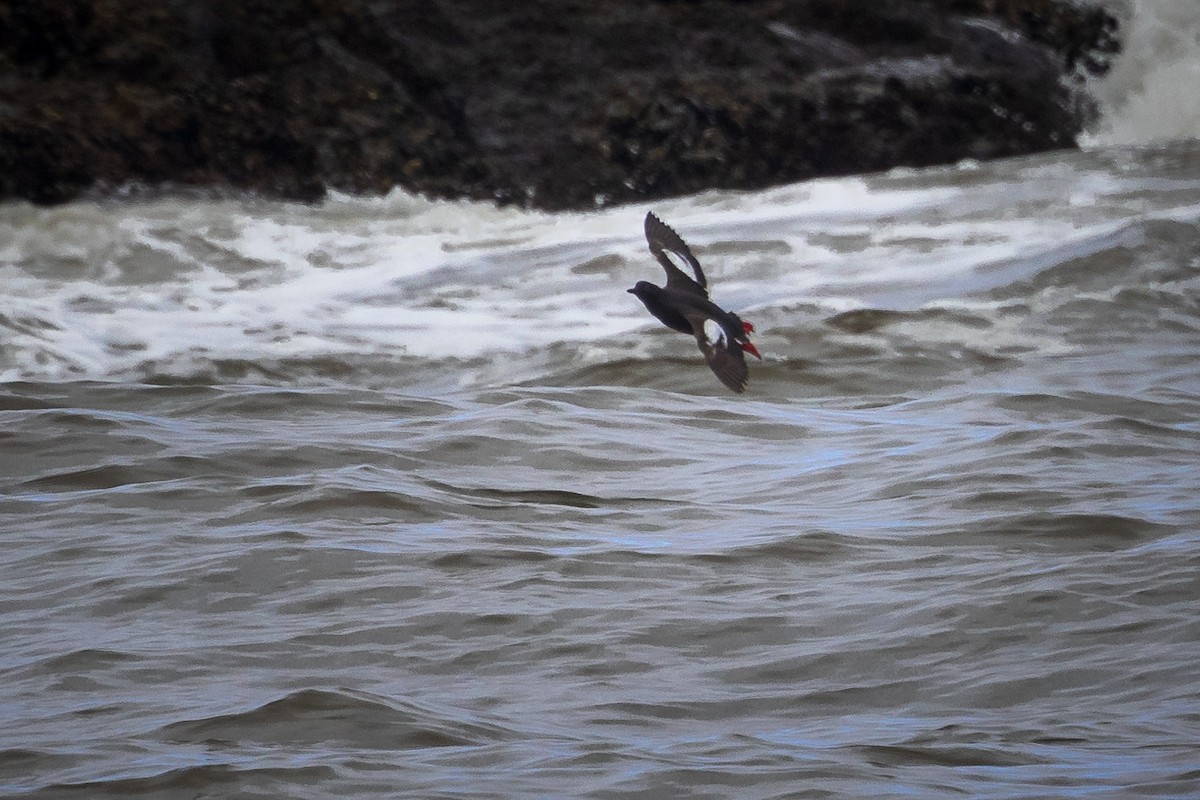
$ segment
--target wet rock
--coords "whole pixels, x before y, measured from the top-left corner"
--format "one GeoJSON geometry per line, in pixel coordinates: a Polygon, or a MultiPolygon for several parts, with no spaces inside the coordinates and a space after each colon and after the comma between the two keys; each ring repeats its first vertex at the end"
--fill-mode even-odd
{"type": "Polygon", "coordinates": [[[1103,70],[1116,45],[1114,19],[1096,8],[1054,0],[795,0],[590,3],[562,0],[500,5],[482,0],[298,0],[282,4],[263,0],[62,0],[28,3],[0,0],[0,196],[53,204],[102,187],[137,185],[228,188],[308,201],[330,190],[377,193],[399,186],[433,196],[482,198],[559,209],[647,199],[711,188],[754,188],[816,176],[1013,155],[1072,145],[1089,115],[1088,101],[1065,77],[1103,70]]]}

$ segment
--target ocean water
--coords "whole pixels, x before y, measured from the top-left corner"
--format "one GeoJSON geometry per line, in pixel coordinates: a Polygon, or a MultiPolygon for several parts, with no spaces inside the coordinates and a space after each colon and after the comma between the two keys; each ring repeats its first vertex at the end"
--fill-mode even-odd
{"type": "MultiPolygon", "coordinates": [[[[1176,69],[1146,69],[1117,96],[1086,151],[815,182],[754,193],[710,193],[643,206],[554,215],[393,195],[380,199],[334,197],[319,206],[173,195],[0,209],[0,795],[13,797],[830,798],[1200,797],[1200,130],[1142,130],[1121,115],[1189,74],[1185,48],[1176,69]],[[662,328],[625,289],[663,276],[642,239],[641,220],[650,207],[686,237],[707,269],[715,300],[757,326],[748,392],[731,395],[706,368],[693,340],[662,328]]],[[[1129,11],[1145,31],[1176,8],[1164,2],[1129,11]]]]}

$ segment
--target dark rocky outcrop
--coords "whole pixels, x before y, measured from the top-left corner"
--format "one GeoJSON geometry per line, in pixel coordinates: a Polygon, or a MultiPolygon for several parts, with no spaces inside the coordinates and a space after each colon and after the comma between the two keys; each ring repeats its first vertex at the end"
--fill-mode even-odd
{"type": "Polygon", "coordinates": [[[503,4],[482,0],[62,0],[42,3],[0,0],[0,196],[54,204],[98,187],[136,185],[244,189],[286,198],[317,199],[328,189],[381,193],[397,185],[433,196],[486,198],[556,209],[652,198],[715,187],[752,188],[818,176],[1013,155],[1073,145],[1089,110],[1068,78],[1079,71],[1101,71],[1116,48],[1114,19],[1096,8],[1055,0],[706,0],[673,2],[545,0],[503,4]]]}

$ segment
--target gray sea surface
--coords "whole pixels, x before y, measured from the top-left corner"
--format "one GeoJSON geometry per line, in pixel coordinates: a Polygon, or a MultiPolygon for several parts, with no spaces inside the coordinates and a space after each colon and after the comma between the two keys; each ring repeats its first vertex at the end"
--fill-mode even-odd
{"type": "Polygon", "coordinates": [[[712,193],[653,206],[690,242],[707,269],[716,300],[757,325],[749,391],[733,396],[708,372],[693,341],[659,326],[624,289],[663,276],[640,237],[645,206],[557,216],[411,198],[334,198],[319,206],[171,195],[0,210],[0,794],[8,797],[835,798],[1197,797],[1200,793],[1200,148],[1198,140],[816,182],[753,194],[712,193]]]}

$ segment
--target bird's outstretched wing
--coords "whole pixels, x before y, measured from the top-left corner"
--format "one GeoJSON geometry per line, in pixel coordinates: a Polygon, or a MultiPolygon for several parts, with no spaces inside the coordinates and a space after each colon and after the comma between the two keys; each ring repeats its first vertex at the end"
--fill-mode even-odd
{"type": "Polygon", "coordinates": [[[694,326],[698,345],[708,365],[721,382],[736,393],[743,393],[748,382],[748,371],[742,347],[719,323],[711,319],[706,319],[698,326],[694,326]]]}
{"type": "Polygon", "coordinates": [[[668,288],[708,297],[706,278],[699,263],[688,246],[676,232],[650,212],[645,219],[645,235],[651,252],[666,270],[668,288]],[[681,264],[689,267],[695,276],[694,280],[681,268],[681,264]]]}

